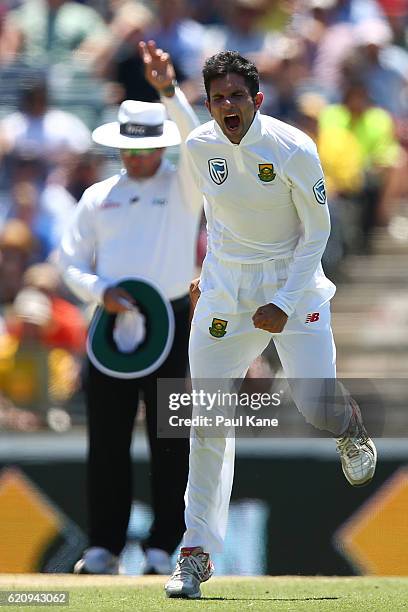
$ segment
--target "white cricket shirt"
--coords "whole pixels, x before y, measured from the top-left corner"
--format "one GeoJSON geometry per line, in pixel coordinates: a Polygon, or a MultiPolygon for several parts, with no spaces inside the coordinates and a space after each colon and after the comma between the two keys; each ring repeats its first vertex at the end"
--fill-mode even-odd
{"type": "MultiPolygon", "coordinates": [[[[186,147],[182,144],[180,148],[180,160],[177,168],[164,158],[157,173],[151,178],[140,180],[130,179],[125,170],[88,188],[79,202],[71,224],[63,236],[59,258],[65,281],[74,293],[84,301],[101,301],[105,289],[123,278],[142,276],[155,282],[171,301],[186,294],[194,272],[196,239],[203,199],[193,179],[191,169],[186,158],[186,147]]],[[[177,89],[174,98],[163,98],[170,118],[176,122],[184,142],[187,135],[199,122],[181,91],[177,89]]]]}
{"type": "Polygon", "coordinates": [[[287,282],[269,299],[290,315],[306,289],[321,288],[330,298],[334,293],[335,287],[323,274],[320,263],[330,231],[330,219],[325,195],[323,173],[315,144],[308,136],[296,128],[270,117],[257,112],[248,131],[238,145],[231,143],[214,120],[195,129],[189,136],[186,142],[199,188],[204,193],[208,232],[208,249],[218,260],[246,264],[262,263],[275,259],[291,259],[287,282]]]}

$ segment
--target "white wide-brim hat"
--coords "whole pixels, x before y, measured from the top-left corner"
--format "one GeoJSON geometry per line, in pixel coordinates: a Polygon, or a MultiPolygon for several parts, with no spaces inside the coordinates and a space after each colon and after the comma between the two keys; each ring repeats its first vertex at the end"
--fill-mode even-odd
{"type": "Polygon", "coordinates": [[[177,125],[172,121],[166,119],[166,111],[164,105],[160,103],[152,103],[130,100],[126,100],[121,105],[118,112],[118,121],[107,123],[95,129],[92,134],[94,142],[106,146],[125,149],[137,149],[160,148],[181,144],[181,137],[177,125]]]}

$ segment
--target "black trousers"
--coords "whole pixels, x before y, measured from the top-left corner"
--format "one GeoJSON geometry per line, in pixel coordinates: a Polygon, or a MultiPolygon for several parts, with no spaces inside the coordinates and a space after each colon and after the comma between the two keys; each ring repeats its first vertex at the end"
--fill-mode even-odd
{"type": "Polygon", "coordinates": [[[126,380],[113,378],[102,373],[90,364],[86,387],[89,449],[88,454],[88,514],[90,546],[102,546],[118,556],[125,546],[132,499],[132,469],[130,453],[132,434],[140,394],[142,390],[146,407],[146,420],[151,458],[150,467],[151,487],[154,521],[144,547],[160,548],[171,554],[180,541],[185,529],[184,516],[184,494],[187,482],[189,445],[188,439],[157,439],[157,395],[156,384],[158,378],[182,378],[186,375],[189,331],[189,301],[187,297],[172,303],[175,316],[175,338],[168,358],[156,372],[143,378],[126,380]]]}

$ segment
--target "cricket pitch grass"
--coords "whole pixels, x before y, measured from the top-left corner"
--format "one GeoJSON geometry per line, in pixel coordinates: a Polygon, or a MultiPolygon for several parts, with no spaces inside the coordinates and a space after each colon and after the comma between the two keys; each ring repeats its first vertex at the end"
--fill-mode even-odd
{"type": "Polygon", "coordinates": [[[316,611],[391,612],[408,611],[408,578],[360,577],[227,577],[213,578],[202,586],[203,599],[197,600],[166,599],[163,591],[164,577],[96,576],[83,576],[44,574],[1,574],[0,579],[0,591],[69,591],[69,605],[2,605],[5,611],[15,611],[55,609],[70,612],[171,612],[175,610],[189,612],[226,611],[241,612],[274,611],[312,612],[316,611]]]}

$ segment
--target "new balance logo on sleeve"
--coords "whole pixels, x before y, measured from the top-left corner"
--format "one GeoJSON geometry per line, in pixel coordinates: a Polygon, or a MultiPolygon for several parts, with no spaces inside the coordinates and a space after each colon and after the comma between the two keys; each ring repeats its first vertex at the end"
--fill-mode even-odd
{"type": "Polygon", "coordinates": [[[319,312],[313,312],[315,313],[311,313],[307,314],[305,321],[305,323],[311,323],[315,322],[319,320],[320,316],[319,312]]]}

